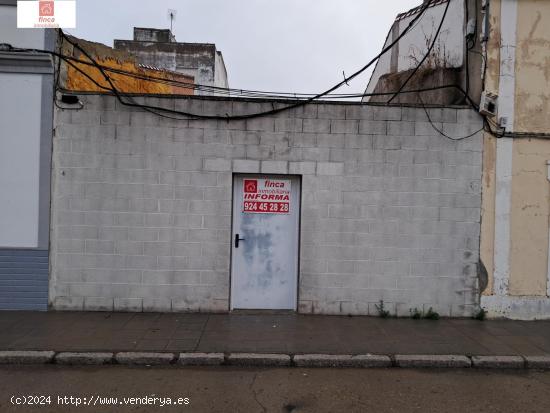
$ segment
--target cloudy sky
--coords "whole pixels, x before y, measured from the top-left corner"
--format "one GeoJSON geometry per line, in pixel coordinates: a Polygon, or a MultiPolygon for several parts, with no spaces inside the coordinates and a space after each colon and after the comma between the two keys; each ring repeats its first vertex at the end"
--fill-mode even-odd
{"type": "MultiPolygon", "coordinates": [[[[77,28],[67,31],[79,37],[113,46],[113,39],[131,39],[133,26],[142,27],[169,28],[168,9],[178,10],[173,30],[178,42],[215,43],[222,52],[228,72],[230,87],[283,92],[296,92],[313,93],[321,91],[342,80],[342,72],[349,74],[361,67],[380,51],[390,27],[397,14],[420,4],[421,0],[164,0],[77,0],[77,28]]],[[[340,93],[363,92],[370,72],[341,89],[340,93]]]]}

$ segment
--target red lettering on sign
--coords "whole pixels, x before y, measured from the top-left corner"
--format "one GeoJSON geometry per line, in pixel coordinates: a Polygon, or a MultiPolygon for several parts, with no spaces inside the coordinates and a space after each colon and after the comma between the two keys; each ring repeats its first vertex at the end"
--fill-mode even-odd
{"type": "Polygon", "coordinates": [[[248,213],[283,214],[289,214],[290,209],[291,185],[290,181],[286,180],[274,180],[258,178],[259,179],[243,179],[243,212],[248,213]]]}
{"type": "Polygon", "coordinates": [[[269,188],[284,188],[284,182],[275,182],[267,180],[265,182],[265,186],[269,188]]]}

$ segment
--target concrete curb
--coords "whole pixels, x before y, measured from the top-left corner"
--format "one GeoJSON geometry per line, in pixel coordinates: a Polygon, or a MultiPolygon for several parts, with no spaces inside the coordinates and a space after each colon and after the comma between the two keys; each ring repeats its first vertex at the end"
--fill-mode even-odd
{"type": "Polygon", "coordinates": [[[549,370],[550,368],[550,356],[526,356],[525,358],[524,356],[526,363],[526,367],[530,369],[540,369],[549,370]]]}
{"type": "Polygon", "coordinates": [[[468,368],[472,366],[472,360],[466,356],[460,355],[395,355],[395,362],[397,367],[406,368],[468,368]]]}
{"type": "Polygon", "coordinates": [[[472,363],[473,367],[478,368],[505,369],[522,369],[526,367],[525,359],[521,356],[472,356],[472,363]]]}
{"type": "Polygon", "coordinates": [[[56,364],[65,365],[97,365],[112,364],[114,355],[113,353],[85,352],[62,352],[55,355],[54,361],[56,364]]]}
{"type": "Polygon", "coordinates": [[[176,357],[173,353],[165,353],[143,352],[123,352],[115,354],[115,359],[118,364],[129,365],[168,365],[175,361],[176,357]]]}
{"type": "Polygon", "coordinates": [[[200,353],[196,352],[188,353],[126,352],[113,353],[109,352],[64,352],[44,351],[0,351],[0,365],[49,364],[69,365],[76,366],[117,364],[132,366],[149,366],[176,365],[184,367],[215,366],[226,365],[248,367],[292,367],[313,368],[317,367],[334,368],[386,368],[390,367],[411,368],[465,368],[472,367],[482,369],[527,369],[550,370],[550,356],[479,356],[451,355],[375,355],[371,354],[357,355],[309,354],[292,355],[286,354],[244,353],[200,353]]]}
{"type": "Polygon", "coordinates": [[[178,364],[185,366],[218,366],[224,363],[225,358],[223,353],[179,353],[178,364]]]}
{"type": "Polygon", "coordinates": [[[303,355],[295,355],[293,359],[294,365],[298,367],[318,367],[361,368],[377,368],[391,367],[391,360],[389,356],[377,355],[358,355],[354,356],[350,355],[338,355],[316,354],[305,354],[303,355]]]}
{"type": "Polygon", "coordinates": [[[263,367],[287,367],[291,365],[291,356],[284,354],[270,354],[248,353],[230,353],[226,360],[229,365],[263,367]]]}
{"type": "Polygon", "coordinates": [[[54,357],[55,353],[54,351],[0,351],[0,364],[42,364],[51,363],[54,357]]]}

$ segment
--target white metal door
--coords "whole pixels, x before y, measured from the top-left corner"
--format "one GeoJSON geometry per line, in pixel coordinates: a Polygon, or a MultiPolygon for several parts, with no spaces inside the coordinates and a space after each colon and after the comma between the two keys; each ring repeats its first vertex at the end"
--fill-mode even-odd
{"type": "Polygon", "coordinates": [[[295,310],[297,304],[298,248],[300,205],[300,181],[298,177],[260,175],[256,176],[235,176],[233,184],[233,219],[232,254],[231,309],[286,309],[295,310]]]}

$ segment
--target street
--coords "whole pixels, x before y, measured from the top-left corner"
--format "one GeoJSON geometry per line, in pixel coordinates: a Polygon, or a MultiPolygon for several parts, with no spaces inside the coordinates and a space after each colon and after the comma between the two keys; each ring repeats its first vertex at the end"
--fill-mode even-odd
{"type": "Polygon", "coordinates": [[[449,370],[359,369],[245,369],[225,367],[217,368],[131,368],[119,366],[84,367],[49,366],[5,366],[0,368],[0,412],[42,412],[185,412],[422,412],[550,412],[550,373],[529,371],[449,370]],[[10,399],[14,402],[35,401],[41,405],[13,405],[10,399]]]}

